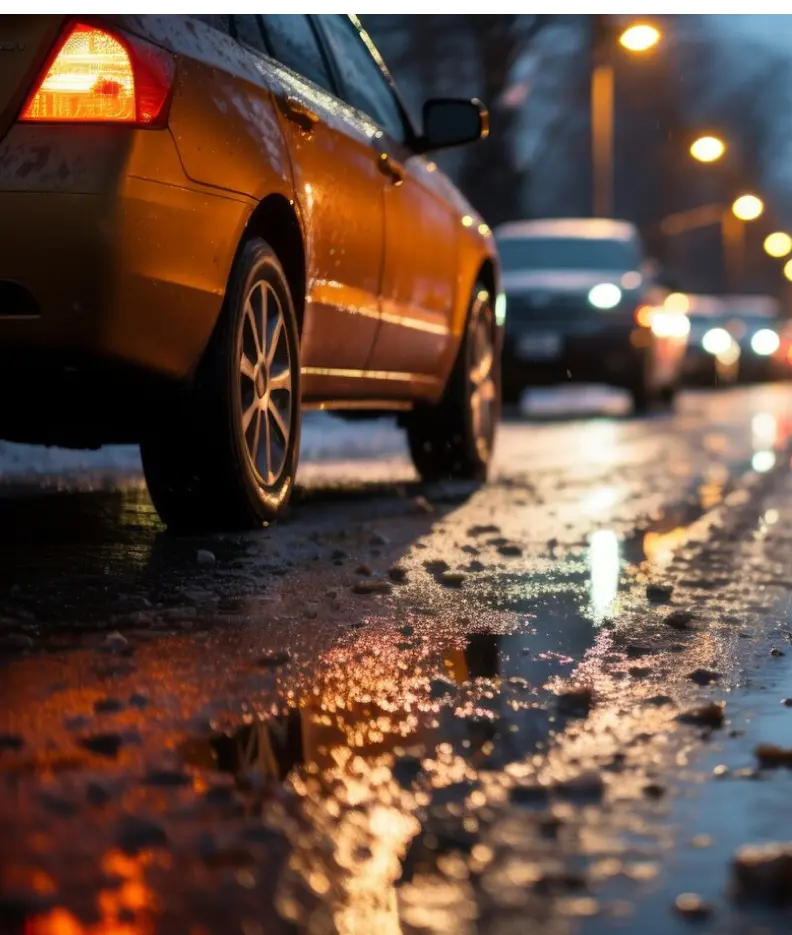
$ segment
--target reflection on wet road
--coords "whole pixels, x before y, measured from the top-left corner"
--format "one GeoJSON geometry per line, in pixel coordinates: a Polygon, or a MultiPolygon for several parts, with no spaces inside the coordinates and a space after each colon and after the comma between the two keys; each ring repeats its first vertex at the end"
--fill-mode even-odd
{"type": "Polygon", "coordinates": [[[142,489],[125,475],[123,489],[39,495],[22,482],[0,504],[0,782],[0,919],[36,935],[144,935],[157,932],[343,935],[485,932],[611,930],[656,876],[671,829],[657,821],[660,775],[679,755],[673,739],[690,670],[717,667],[721,681],[734,677],[741,631],[761,616],[785,575],[763,552],[783,537],[777,509],[762,506],[788,475],[791,416],[786,387],[685,396],[675,417],[508,420],[501,433],[495,482],[480,491],[457,485],[419,487],[392,436],[384,458],[324,456],[304,464],[302,487],[288,521],[257,534],[178,541],[164,534],[142,489]]]}

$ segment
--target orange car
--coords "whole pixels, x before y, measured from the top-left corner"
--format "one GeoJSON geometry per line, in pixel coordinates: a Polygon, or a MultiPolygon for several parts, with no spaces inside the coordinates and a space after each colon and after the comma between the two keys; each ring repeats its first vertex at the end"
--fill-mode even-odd
{"type": "Polygon", "coordinates": [[[79,447],[139,441],[151,496],[164,521],[179,528],[253,527],[280,514],[294,486],[302,409],[317,408],[360,414],[400,413],[417,469],[424,478],[485,478],[500,411],[499,358],[503,314],[497,255],[489,230],[427,154],[486,136],[488,115],[479,101],[439,99],[424,104],[422,130],[414,129],[384,64],[355,16],[295,15],[107,16],[4,15],[0,19],[0,384],[4,390],[0,438],[79,447]]]}

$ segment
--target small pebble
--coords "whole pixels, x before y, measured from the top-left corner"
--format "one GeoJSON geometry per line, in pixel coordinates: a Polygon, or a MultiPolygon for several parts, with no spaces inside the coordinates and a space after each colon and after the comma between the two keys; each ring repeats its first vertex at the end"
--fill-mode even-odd
{"type": "Polygon", "coordinates": [[[672,612],[665,617],[663,621],[665,625],[677,630],[686,630],[690,628],[690,623],[696,619],[696,614],[690,611],[684,610],[678,610],[672,612]]]}
{"type": "Polygon", "coordinates": [[[393,777],[400,786],[405,789],[411,787],[420,775],[423,769],[421,761],[417,757],[405,754],[397,758],[392,769],[393,777]]]}
{"type": "Polygon", "coordinates": [[[129,651],[131,647],[129,641],[124,635],[117,631],[114,631],[107,634],[103,642],[103,648],[109,652],[120,653],[124,653],[129,651]]]}
{"type": "Polygon", "coordinates": [[[372,576],[372,570],[371,566],[365,563],[361,563],[356,567],[355,572],[356,574],[364,576],[372,576]]]}
{"type": "Polygon", "coordinates": [[[681,722],[716,729],[722,727],[725,719],[725,704],[713,702],[712,703],[698,707],[690,709],[678,715],[677,719],[681,722]]]}
{"type": "Polygon", "coordinates": [[[439,577],[439,583],[446,587],[460,588],[467,579],[467,575],[463,572],[457,571],[443,571],[439,577]]]}
{"type": "Polygon", "coordinates": [[[0,733],[0,751],[14,751],[21,750],[25,745],[25,741],[20,735],[7,733],[0,733]]]}
{"type": "Polygon", "coordinates": [[[153,847],[164,847],[168,841],[167,835],[163,827],[155,822],[129,815],[124,817],[119,823],[117,831],[117,840],[120,847],[127,855],[134,856],[142,850],[147,850],[153,847]]]}
{"type": "Polygon", "coordinates": [[[81,746],[95,754],[110,759],[116,759],[119,751],[124,744],[124,740],[120,734],[110,732],[91,735],[83,738],[79,742],[81,746]]]}
{"type": "Polygon", "coordinates": [[[605,781],[599,772],[592,770],[581,774],[556,786],[556,792],[567,799],[589,801],[600,800],[604,795],[606,788],[605,781]]]}
{"type": "Polygon", "coordinates": [[[107,789],[101,783],[94,781],[90,781],[86,787],[86,798],[90,805],[98,807],[105,806],[110,800],[111,796],[107,789]]]}
{"type": "Polygon", "coordinates": [[[700,895],[692,893],[684,893],[677,897],[674,904],[675,911],[683,918],[693,921],[702,921],[708,918],[712,914],[712,909],[709,903],[703,899],[700,895]]]}
{"type": "Polygon", "coordinates": [[[792,843],[773,842],[762,844],[744,846],[738,849],[732,860],[732,878],[734,895],[739,899],[772,906],[789,906],[792,902],[792,843]]]}
{"type": "Polygon", "coordinates": [[[164,787],[175,787],[192,785],[192,779],[188,774],[178,770],[156,769],[146,774],[143,781],[145,785],[164,787]]]}
{"type": "Polygon", "coordinates": [[[388,571],[388,575],[391,581],[395,583],[401,583],[405,581],[407,577],[407,569],[400,565],[393,565],[388,571]]]}
{"type": "Polygon", "coordinates": [[[649,601],[656,603],[664,603],[670,600],[674,590],[672,585],[667,585],[655,583],[651,583],[646,585],[646,595],[649,601]]]}
{"type": "Polygon", "coordinates": [[[412,502],[415,510],[420,513],[431,514],[435,512],[434,508],[427,498],[419,495],[414,498],[412,502]]]}
{"type": "Polygon", "coordinates": [[[639,658],[643,656],[652,654],[655,651],[653,647],[643,644],[639,644],[631,643],[626,646],[626,654],[628,658],[639,658]]]}
{"type": "Polygon", "coordinates": [[[575,686],[560,692],[557,696],[557,707],[560,712],[569,716],[576,717],[585,717],[589,714],[594,701],[594,697],[593,690],[587,686],[575,686]]]}
{"type": "Polygon", "coordinates": [[[212,551],[204,549],[199,549],[196,553],[196,559],[199,565],[215,565],[217,560],[215,555],[212,551]]]}
{"type": "Polygon", "coordinates": [[[773,657],[781,657],[785,656],[785,652],[777,648],[772,648],[769,654],[773,657]]]}
{"type": "Polygon", "coordinates": [[[353,593],[360,595],[387,594],[391,592],[393,586],[390,582],[382,580],[365,580],[357,583],[352,587],[353,593]]]}
{"type": "Polygon", "coordinates": [[[651,674],[653,670],[651,667],[643,666],[632,666],[627,670],[630,677],[637,679],[641,679],[645,678],[651,674]]]}
{"type": "Polygon", "coordinates": [[[755,750],[755,755],[761,768],[792,768],[792,749],[788,748],[783,748],[774,744],[765,743],[758,746],[755,750]]]}
{"type": "Polygon", "coordinates": [[[668,695],[662,694],[658,694],[653,696],[649,697],[644,700],[644,704],[656,707],[660,707],[674,704],[675,702],[674,698],[668,695]]]}
{"type": "Polygon", "coordinates": [[[721,673],[716,671],[703,668],[699,668],[688,674],[687,678],[701,686],[706,686],[721,679],[721,673]]]}
{"type": "Polygon", "coordinates": [[[258,657],[256,661],[256,665],[263,668],[274,668],[286,665],[291,661],[291,654],[286,650],[277,650],[265,653],[258,657]]]}
{"type": "Polygon", "coordinates": [[[518,557],[523,555],[523,549],[517,545],[509,543],[498,546],[497,552],[504,557],[518,557]]]}

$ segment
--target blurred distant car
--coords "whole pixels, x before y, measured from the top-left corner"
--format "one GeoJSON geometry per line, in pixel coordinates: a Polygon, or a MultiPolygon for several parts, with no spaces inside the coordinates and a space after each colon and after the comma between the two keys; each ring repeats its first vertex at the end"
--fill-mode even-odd
{"type": "Polygon", "coordinates": [[[789,378],[792,373],[792,338],[788,322],[782,317],[779,302],[771,296],[689,296],[691,330],[685,363],[685,381],[697,385],[720,385],[738,382],[756,382],[789,378]]]}
{"type": "Polygon", "coordinates": [[[507,299],[506,332],[502,370],[505,399],[514,401],[526,387],[556,383],[604,383],[628,389],[637,412],[647,411],[658,400],[671,401],[680,383],[689,324],[684,308],[668,307],[669,290],[658,283],[653,265],[647,260],[637,228],[628,222],[606,219],[549,219],[505,223],[495,231],[503,272],[503,286],[507,299]]]}
{"type": "Polygon", "coordinates": [[[690,333],[684,361],[684,383],[694,386],[714,386],[725,383],[732,383],[736,380],[738,355],[732,347],[733,340],[723,327],[726,320],[724,303],[720,297],[712,295],[688,295],[689,309],[690,333]]]}
{"type": "Polygon", "coordinates": [[[725,309],[728,317],[725,326],[740,350],[737,378],[739,382],[758,382],[779,379],[787,375],[789,368],[788,359],[780,355],[782,341],[781,333],[785,325],[779,301],[773,296],[728,296],[724,298],[725,309]]]}

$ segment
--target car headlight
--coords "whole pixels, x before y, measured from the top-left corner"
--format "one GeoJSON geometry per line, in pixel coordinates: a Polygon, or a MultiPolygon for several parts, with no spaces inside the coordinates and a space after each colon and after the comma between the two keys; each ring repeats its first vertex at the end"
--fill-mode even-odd
{"type": "Polygon", "coordinates": [[[732,344],[732,337],[724,328],[712,328],[705,333],[702,339],[702,347],[708,353],[714,356],[718,356],[728,351],[732,344]]]}
{"type": "Polygon", "coordinates": [[[775,353],[780,346],[780,339],[776,332],[771,329],[761,329],[754,334],[751,340],[751,348],[757,355],[764,356],[769,356],[775,353]]]}
{"type": "Polygon", "coordinates": [[[597,309],[606,310],[612,309],[619,305],[622,299],[622,290],[616,285],[612,283],[601,283],[593,287],[588,294],[588,302],[597,309]]]}

